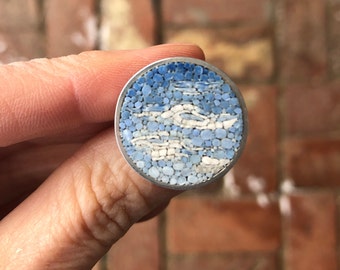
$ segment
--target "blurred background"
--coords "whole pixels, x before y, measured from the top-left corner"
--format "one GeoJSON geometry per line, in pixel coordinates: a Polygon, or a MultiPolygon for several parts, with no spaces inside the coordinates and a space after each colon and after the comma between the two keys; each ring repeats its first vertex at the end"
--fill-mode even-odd
{"type": "Polygon", "coordinates": [[[174,42],[196,43],[204,49],[208,61],[225,71],[238,85],[245,99],[249,113],[249,137],[245,152],[235,167],[220,181],[200,189],[188,192],[173,200],[165,213],[149,221],[134,226],[108,253],[93,269],[99,270],[114,269],[164,270],[183,269],[241,270],[340,269],[339,251],[340,195],[340,0],[111,0],[0,0],[0,64],[40,57],[56,57],[93,49],[109,50],[142,48],[156,44],[174,42]]]}

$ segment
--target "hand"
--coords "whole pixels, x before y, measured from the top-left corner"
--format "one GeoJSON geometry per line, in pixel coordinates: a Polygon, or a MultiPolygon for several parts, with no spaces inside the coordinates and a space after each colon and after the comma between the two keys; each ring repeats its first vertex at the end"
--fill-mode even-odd
{"type": "Polygon", "coordinates": [[[142,50],[111,52],[95,51],[50,60],[42,59],[0,66],[0,220],[0,269],[90,269],[105,253],[134,223],[152,216],[161,211],[178,192],[158,187],[143,179],[131,169],[117,149],[112,126],[115,105],[120,91],[129,78],[142,67],[158,59],[175,56],[204,57],[202,51],[194,45],[164,45],[142,50]]]}

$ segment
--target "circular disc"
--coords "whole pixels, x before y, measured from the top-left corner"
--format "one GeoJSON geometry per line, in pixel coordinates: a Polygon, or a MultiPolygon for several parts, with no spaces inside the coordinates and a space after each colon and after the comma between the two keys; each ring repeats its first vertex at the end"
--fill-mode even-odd
{"type": "Polygon", "coordinates": [[[169,188],[178,189],[188,189],[212,182],[227,173],[235,163],[244,147],[247,134],[247,114],[245,105],[242,97],[236,86],[227,75],[215,67],[201,60],[190,58],[176,57],[162,60],[152,63],[135,74],[126,85],[120,95],[116,109],[115,120],[115,129],[116,137],[120,150],[127,161],[140,175],[156,184],[169,188]]]}

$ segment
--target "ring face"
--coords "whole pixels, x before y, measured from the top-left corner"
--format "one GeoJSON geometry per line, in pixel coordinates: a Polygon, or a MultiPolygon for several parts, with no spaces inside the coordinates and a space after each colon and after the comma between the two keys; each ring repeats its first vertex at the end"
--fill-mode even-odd
{"type": "Polygon", "coordinates": [[[247,133],[247,120],[245,104],[241,95],[233,82],[223,72],[203,61],[191,58],[177,57],[158,61],[146,67],[134,75],[126,85],[120,95],[116,109],[115,122],[115,129],[117,141],[122,154],[131,166],[143,177],[157,184],[168,188],[179,189],[188,189],[208,183],[224,175],[235,163],[244,147],[247,133]]]}

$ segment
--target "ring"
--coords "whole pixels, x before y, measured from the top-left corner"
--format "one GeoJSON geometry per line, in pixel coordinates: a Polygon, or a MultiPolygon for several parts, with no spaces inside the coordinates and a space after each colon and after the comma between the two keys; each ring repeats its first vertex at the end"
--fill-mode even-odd
{"type": "Polygon", "coordinates": [[[122,154],[131,167],[147,180],[166,188],[185,190],[207,184],[220,178],[230,170],[241,155],[246,141],[248,124],[246,107],[242,96],[236,86],[224,72],[202,60],[185,57],[174,57],[157,61],[145,67],[136,73],[127,83],[120,94],[116,108],[114,126],[117,143],[122,154]]]}

